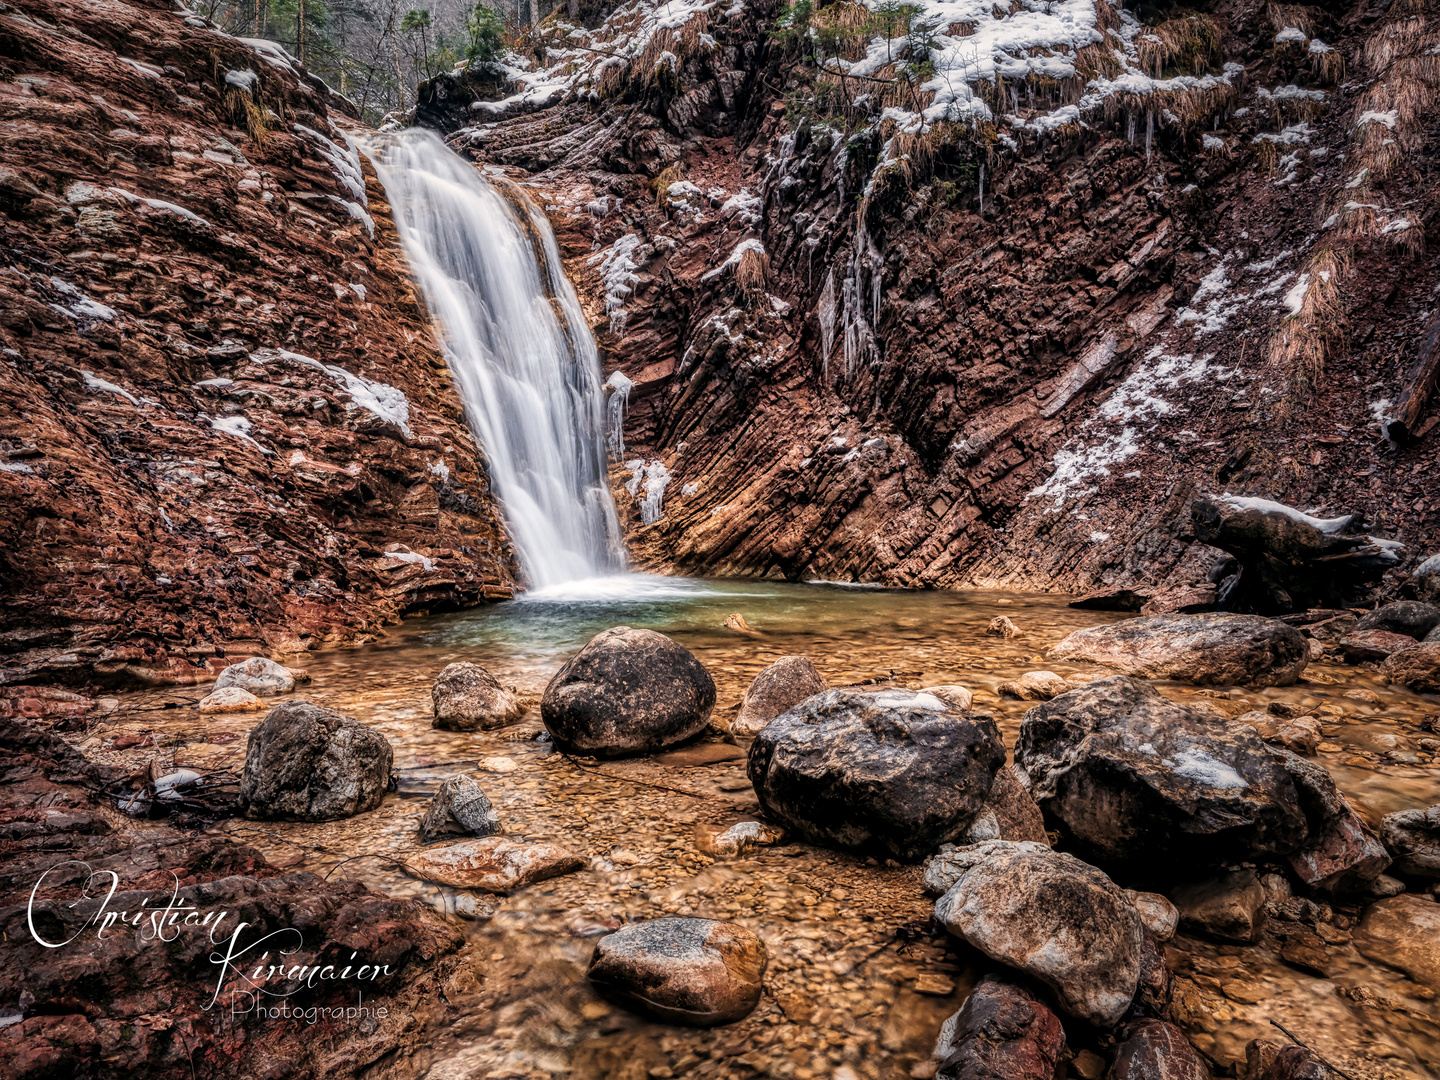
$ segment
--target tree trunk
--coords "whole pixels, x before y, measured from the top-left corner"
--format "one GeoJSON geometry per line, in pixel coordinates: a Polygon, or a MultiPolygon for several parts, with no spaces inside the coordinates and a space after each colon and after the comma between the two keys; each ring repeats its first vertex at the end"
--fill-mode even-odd
{"type": "Polygon", "coordinates": [[[1383,432],[1391,442],[1398,445],[1408,440],[1413,434],[1429,397],[1440,377],[1440,311],[1432,318],[1416,359],[1407,373],[1406,386],[1393,411],[1383,424],[1383,432]]]}

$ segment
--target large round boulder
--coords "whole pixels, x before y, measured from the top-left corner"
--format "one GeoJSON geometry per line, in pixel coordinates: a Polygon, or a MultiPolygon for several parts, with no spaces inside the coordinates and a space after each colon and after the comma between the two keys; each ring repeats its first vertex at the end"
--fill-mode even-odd
{"type": "Polygon", "coordinates": [[[1399,601],[1385,604],[1362,617],[1355,627],[1356,631],[1375,630],[1403,635],[1417,640],[1422,639],[1440,624],[1440,607],[1434,604],[1414,601],[1399,601]]]}
{"type": "Polygon", "coordinates": [[[1297,629],[1279,621],[1258,616],[1213,614],[1159,614],[1075,631],[1051,648],[1048,655],[1053,659],[1102,664],[1123,674],[1151,678],[1172,678],[1201,685],[1285,686],[1295,683],[1309,662],[1309,643],[1297,629]]]}
{"type": "Polygon", "coordinates": [[[393,754],[390,744],[379,732],[344,714],[297,699],[277,706],[249,734],[239,793],[240,807],[252,818],[322,821],[336,820],[378,807],[390,783],[393,754]]]}
{"type": "Polygon", "coordinates": [[[1139,986],[1144,929],[1138,913],[1124,893],[1101,871],[1072,856],[1033,844],[995,841],[972,848],[971,864],[936,903],[935,917],[946,929],[997,961],[1044,982],[1054,990],[1060,1006],[1071,1015],[1103,1029],[1113,1027],[1129,1009],[1139,986]]]}
{"type": "Polygon", "coordinates": [[[747,1016],[759,1002],[767,956],[764,944],[756,934],[739,924],[698,918],[673,917],[632,924],[600,939],[588,967],[588,978],[597,991],[605,997],[668,1022],[704,1027],[734,1022],[747,1016]]]}
{"type": "Polygon", "coordinates": [[[521,715],[522,709],[514,694],[507,690],[481,665],[470,662],[457,662],[445,666],[432,688],[433,728],[460,731],[487,730],[505,725],[521,715]]]}
{"type": "Polygon", "coordinates": [[[712,677],[690,652],[659,632],[621,626],[598,634],[560,669],[545,688],[541,708],[543,721],[558,747],[568,752],[599,757],[614,757],[651,753],[688,740],[704,730],[715,704],[716,692],[712,677]]]}
{"type": "Polygon", "coordinates": [[[746,690],[740,711],[731,727],[732,735],[748,737],[756,735],[773,719],[809,697],[827,690],[827,683],[809,659],[803,656],[786,656],[777,660],[758,674],[746,690]]]}
{"type": "Polygon", "coordinates": [[[802,837],[821,844],[863,851],[911,862],[960,837],[984,805],[1006,755],[995,724],[989,717],[954,711],[933,695],[902,690],[860,691],[835,689],[809,698],[769,723],[749,749],[748,773],[765,814],[802,837]]]}
{"type": "Polygon", "coordinates": [[[1392,653],[1382,663],[1381,670],[1390,684],[1405,686],[1419,693],[1440,694],[1440,641],[1419,643],[1392,653]]]}
{"type": "Polygon", "coordinates": [[[1118,675],[1085,685],[1027,711],[1014,755],[1032,781],[1031,795],[1085,855],[1103,863],[1176,864],[1182,866],[1237,861],[1263,854],[1293,852],[1307,836],[1307,824],[1291,774],[1248,724],[1223,720],[1168,700],[1146,682],[1118,675]]]}

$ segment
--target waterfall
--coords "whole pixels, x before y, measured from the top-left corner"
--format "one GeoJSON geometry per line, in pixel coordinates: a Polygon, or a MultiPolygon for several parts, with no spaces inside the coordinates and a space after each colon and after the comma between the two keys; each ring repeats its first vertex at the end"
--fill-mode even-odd
{"type": "Polygon", "coordinates": [[[490,477],[531,588],[537,589],[619,573],[626,565],[616,512],[606,483],[605,402],[596,347],[572,286],[564,276],[554,236],[543,214],[516,184],[488,180],[429,131],[412,129],[370,138],[364,145],[389,198],[408,262],[433,319],[437,339],[458,384],[468,418],[487,459],[490,477]]]}

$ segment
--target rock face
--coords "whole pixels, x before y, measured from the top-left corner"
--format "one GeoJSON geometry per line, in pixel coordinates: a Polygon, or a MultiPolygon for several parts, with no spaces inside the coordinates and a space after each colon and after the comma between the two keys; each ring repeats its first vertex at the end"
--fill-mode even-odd
{"type": "Polygon", "coordinates": [[[458,731],[486,730],[502,726],[519,717],[523,711],[514,695],[506,689],[481,665],[468,662],[458,662],[445,666],[432,688],[433,726],[439,729],[458,731]]]}
{"type": "Polygon", "coordinates": [[[759,1002],[767,958],[764,944],[753,932],[735,923],[693,918],[664,918],[628,926],[598,941],[588,969],[588,979],[600,994],[667,1022],[706,1027],[734,1022],[747,1016],[759,1002]]]}
{"type": "Polygon", "coordinates": [[[731,727],[732,735],[748,737],[756,735],[770,721],[807,698],[827,690],[827,684],[808,658],[801,656],[786,656],[774,662],[757,675],[746,690],[740,711],[731,727]]]}
{"type": "Polygon", "coordinates": [[[1382,605],[1360,619],[1356,626],[1356,631],[1377,630],[1403,635],[1416,640],[1422,639],[1440,624],[1440,607],[1432,603],[1409,601],[1399,601],[1382,605]]]}
{"type": "Polygon", "coordinates": [[[1032,993],[1016,983],[992,974],[982,979],[959,1011],[944,1023],[936,1055],[942,1062],[937,1076],[943,1080],[1053,1080],[1060,1051],[1064,1045],[1064,1030],[1058,1017],[1032,993]]]}
{"type": "Polygon", "coordinates": [[[1393,653],[1382,662],[1381,671],[1391,684],[1405,686],[1419,693],[1440,693],[1440,642],[1423,642],[1393,653]]]}
{"type": "Polygon", "coordinates": [[[1385,815],[1380,838],[1394,859],[1393,870],[1397,873],[1430,879],[1440,879],[1440,804],[1426,809],[1407,810],[1385,815]]]}
{"type": "Polygon", "coordinates": [[[1417,982],[1440,992],[1440,904],[1407,893],[1377,902],[1367,909],[1354,938],[1356,948],[1365,956],[1404,972],[1417,982]]]}
{"type": "Polygon", "coordinates": [[[689,651],[660,633],[621,626],[598,634],[560,669],[546,687],[542,701],[542,717],[557,746],[569,752],[604,757],[650,753],[687,740],[704,730],[715,704],[716,690],[710,675],[689,651]]]}
{"type": "Polygon", "coordinates": [[[512,593],[512,561],[477,448],[426,315],[416,304],[388,207],[367,163],[346,144],[349,105],[297,65],[276,64],[248,45],[152,0],[121,0],[64,13],[48,0],[21,0],[7,50],[16,82],[0,143],[0,222],[7,249],[28,252],[0,285],[0,346],[25,360],[0,366],[0,528],[8,554],[0,579],[0,680],[207,685],[231,655],[297,651],[374,632],[409,610],[464,606],[512,593]],[[390,395],[409,412],[403,428],[365,407],[367,387],[390,395]],[[430,564],[388,558],[396,546],[425,556],[430,564]],[[300,356],[355,377],[350,384],[300,356]]]}
{"type": "Polygon", "coordinates": [[[235,687],[257,695],[281,694],[291,692],[295,686],[295,678],[289,670],[276,662],[263,657],[253,657],[241,663],[228,666],[219,674],[214,685],[214,691],[235,687]]]}
{"type": "Polygon", "coordinates": [[[1263,918],[1262,910],[1267,900],[1267,893],[1253,870],[1241,870],[1223,874],[1216,878],[1175,887],[1171,892],[1171,898],[1178,911],[1181,924],[1190,930],[1197,931],[1228,941],[1244,943],[1253,942],[1258,935],[1263,918]]]}
{"type": "Polygon", "coordinates": [[[230,686],[212,692],[200,701],[197,707],[200,712],[206,714],[225,714],[263,710],[269,708],[263,700],[249,691],[236,686],[230,686]]]}
{"type": "Polygon", "coordinates": [[[832,690],[808,699],[770,723],[757,737],[749,752],[748,773],[766,816],[813,842],[874,853],[914,862],[942,844],[962,836],[986,800],[1006,753],[990,718],[959,714],[933,696],[893,690],[871,692],[832,690]]]}
{"type": "Polygon", "coordinates": [[[432,798],[420,823],[421,839],[427,843],[456,832],[478,837],[490,836],[502,831],[500,820],[487,796],[473,776],[457,775],[446,779],[432,798]]]}
{"type": "Polygon", "coordinates": [[[471,888],[493,893],[507,893],[525,886],[583,869],[586,864],[584,859],[556,845],[548,843],[530,843],[492,836],[424,850],[407,856],[405,860],[408,869],[423,879],[459,888],[471,888]]]}
{"type": "Polygon", "coordinates": [[[1299,631],[1280,622],[1255,616],[1206,614],[1152,616],[1075,631],[1049,650],[1050,658],[1103,664],[1124,674],[1155,678],[1173,678],[1201,685],[1243,684],[1257,687],[1294,684],[1309,662],[1308,644],[1299,631]]]}
{"type": "Polygon", "coordinates": [[[1104,873],[1072,856],[1033,846],[994,842],[975,848],[978,858],[937,902],[935,916],[948,930],[991,957],[1050,985],[1065,1011],[1099,1027],[1113,1027],[1130,1007],[1139,982],[1143,927],[1134,906],[1104,873]]]}
{"type": "Polygon", "coordinates": [[[1307,837],[1307,822],[1291,775],[1248,724],[1218,720],[1167,700],[1146,682],[1119,676],[1093,682],[1027,711],[1014,756],[1032,779],[1031,795],[1081,849],[1100,861],[1188,867],[1200,862],[1216,864],[1266,853],[1294,851],[1307,837]]]}
{"type": "Polygon", "coordinates": [[[1107,1080],[1210,1080],[1209,1070],[1178,1027],[1157,1019],[1147,1019],[1134,1024],[1118,1047],[1107,1080]]]}
{"type": "Polygon", "coordinates": [[[276,706],[249,734],[240,788],[240,804],[249,817],[325,821],[346,817],[378,807],[389,786],[394,753],[383,735],[347,716],[300,699],[276,706]]]}

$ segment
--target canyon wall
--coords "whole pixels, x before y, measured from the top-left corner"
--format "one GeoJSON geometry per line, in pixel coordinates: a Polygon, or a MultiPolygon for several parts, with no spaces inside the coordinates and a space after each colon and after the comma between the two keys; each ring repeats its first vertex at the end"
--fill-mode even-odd
{"type": "Polygon", "coordinates": [[[1173,74],[1174,9],[1146,9],[1147,23],[1111,1],[1013,4],[949,29],[981,55],[1008,19],[1089,18],[1092,36],[995,52],[994,79],[969,88],[992,108],[922,129],[938,95],[874,76],[824,80],[862,105],[825,115],[816,78],[768,32],[778,11],[762,3],[631,5],[579,27],[552,18],[548,53],[512,76],[508,99],[468,102],[464,87],[448,86],[424,119],[449,130],[451,145],[539,186],[593,314],[608,366],[630,382],[623,459],[613,475],[637,560],[670,571],[944,587],[993,586],[1076,591],[1103,585],[1201,582],[1216,557],[1189,534],[1192,495],[1225,490],[1365,516],[1375,533],[1404,541],[1409,566],[1440,545],[1440,409],[1433,388],[1440,265],[1434,257],[1436,94],[1440,21],[1419,2],[1289,7],[1233,0],[1199,5],[1216,37],[1195,77],[1173,74]],[[655,460],[664,466],[663,516],[641,513],[655,460]]]}
{"type": "Polygon", "coordinates": [[[483,460],[405,269],[383,191],[345,132],[360,129],[346,102],[265,42],[253,47],[160,0],[99,0],[64,5],[28,0],[0,11],[0,558],[0,681],[208,681],[228,653],[286,653],[371,635],[408,612],[467,605],[512,594],[514,559],[489,494],[483,460]]]}

